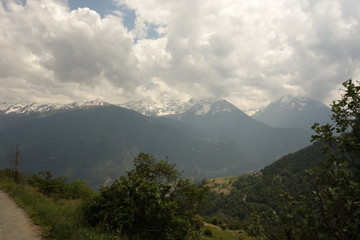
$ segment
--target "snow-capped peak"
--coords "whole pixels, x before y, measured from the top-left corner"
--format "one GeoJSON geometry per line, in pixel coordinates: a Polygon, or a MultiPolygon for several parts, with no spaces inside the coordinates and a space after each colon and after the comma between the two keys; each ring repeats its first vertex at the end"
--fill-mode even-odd
{"type": "Polygon", "coordinates": [[[161,116],[173,114],[176,114],[183,111],[186,103],[183,101],[176,99],[170,99],[163,101],[158,101],[142,99],[140,100],[131,101],[120,104],[119,105],[119,106],[130,109],[134,110],[144,115],[151,116],[161,116]]]}
{"type": "Polygon", "coordinates": [[[189,111],[193,111],[196,115],[200,115],[215,114],[221,112],[231,112],[235,110],[236,109],[237,111],[237,108],[225,100],[223,99],[199,99],[201,100],[190,99],[189,102],[190,107],[188,109],[189,111]]]}
{"type": "Polygon", "coordinates": [[[14,103],[16,104],[8,103],[1,103],[0,106],[0,113],[9,114],[28,114],[34,112],[44,112],[58,109],[61,106],[58,104],[40,104],[35,102],[35,103],[26,104],[24,103],[14,103]]]}
{"type": "Polygon", "coordinates": [[[83,108],[99,106],[105,106],[110,105],[112,104],[103,101],[99,99],[94,99],[96,100],[80,101],[71,103],[63,105],[61,108],[64,109],[70,109],[83,108]]]}
{"type": "Polygon", "coordinates": [[[76,109],[100,106],[110,105],[110,104],[101,100],[97,99],[96,100],[84,101],[75,102],[67,104],[59,104],[55,103],[51,104],[44,104],[36,103],[36,102],[28,104],[24,103],[11,103],[1,102],[0,105],[0,113],[5,114],[20,114],[41,113],[55,111],[76,109]]]}
{"type": "Polygon", "coordinates": [[[195,115],[199,115],[214,114],[220,112],[230,112],[237,108],[225,100],[213,99],[210,98],[206,99],[193,99],[193,98],[185,102],[180,100],[171,99],[173,100],[159,101],[157,102],[149,100],[144,100],[132,101],[125,103],[119,105],[139,112],[145,115],[152,116],[162,116],[180,114],[189,111],[193,112],[195,115]]]}
{"type": "Polygon", "coordinates": [[[295,96],[287,95],[274,102],[275,104],[279,104],[279,111],[287,110],[291,110],[300,111],[308,104],[309,99],[305,97],[301,96],[295,96]]]}

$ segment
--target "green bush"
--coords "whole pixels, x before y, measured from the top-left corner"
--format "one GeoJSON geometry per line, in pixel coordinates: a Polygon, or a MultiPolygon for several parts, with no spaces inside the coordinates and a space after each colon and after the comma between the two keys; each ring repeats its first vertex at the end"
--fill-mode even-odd
{"type": "Polygon", "coordinates": [[[212,224],[214,225],[218,225],[219,224],[219,220],[217,218],[213,218],[211,221],[212,224]]]}
{"type": "Polygon", "coordinates": [[[199,206],[203,206],[206,189],[202,187],[198,187],[187,179],[182,178],[180,173],[175,169],[175,165],[171,164],[166,161],[156,161],[153,156],[142,153],[134,160],[135,168],[125,176],[119,177],[111,186],[100,188],[100,194],[88,202],[84,209],[85,218],[90,225],[103,227],[120,233],[127,236],[132,239],[136,237],[149,240],[155,239],[168,240],[180,240],[187,239],[193,231],[196,231],[196,225],[195,214],[199,206]]]}
{"type": "Polygon", "coordinates": [[[9,169],[4,169],[0,170],[0,179],[6,180],[8,181],[13,179],[13,170],[9,169]]]}
{"type": "Polygon", "coordinates": [[[50,171],[43,171],[33,175],[28,178],[28,184],[36,188],[43,194],[50,197],[61,199],[88,199],[96,193],[92,190],[83,180],[76,180],[71,183],[67,183],[66,178],[62,177],[57,178],[53,179],[50,171]]]}
{"type": "Polygon", "coordinates": [[[224,223],[220,225],[220,227],[222,230],[226,230],[228,228],[227,224],[224,223]]]}
{"type": "Polygon", "coordinates": [[[209,237],[213,237],[213,233],[212,233],[211,229],[206,228],[203,233],[204,235],[209,237]]]}
{"type": "MultiPolygon", "coordinates": [[[[36,189],[28,185],[19,184],[15,184],[12,177],[10,181],[5,181],[0,178],[0,189],[8,193],[16,202],[20,207],[24,208],[27,213],[35,224],[39,226],[42,234],[42,239],[61,240],[88,240],[92,239],[101,240],[126,240],[126,238],[119,238],[117,233],[99,231],[101,230],[89,227],[83,224],[82,200],[78,199],[57,199],[49,198],[44,195],[39,193],[36,189]]],[[[3,170],[0,170],[0,176],[1,174],[3,170]]]]}

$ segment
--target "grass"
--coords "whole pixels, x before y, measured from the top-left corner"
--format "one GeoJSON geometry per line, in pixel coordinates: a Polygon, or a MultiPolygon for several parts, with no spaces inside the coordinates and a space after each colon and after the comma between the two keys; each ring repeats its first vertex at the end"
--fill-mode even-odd
{"type": "Polygon", "coordinates": [[[206,225],[202,228],[202,232],[205,233],[203,232],[207,229],[211,230],[212,236],[206,236],[203,234],[203,239],[206,240],[255,240],[255,239],[248,236],[247,235],[245,232],[237,230],[223,230],[219,227],[211,224],[204,224],[206,225]]]}
{"type": "Polygon", "coordinates": [[[211,192],[212,191],[218,193],[228,194],[231,192],[233,184],[238,178],[238,176],[230,176],[228,177],[221,177],[217,178],[207,179],[206,182],[205,186],[208,186],[211,192]]]}
{"type": "MultiPolygon", "coordinates": [[[[0,177],[0,189],[8,193],[20,207],[24,209],[30,217],[35,225],[39,226],[44,239],[55,240],[126,240],[126,238],[122,237],[115,233],[113,234],[105,232],[100,229],[88,227],[84,223],[82,217],[82,200],[56,199],[47,197],[41,194],[35,189],[28,185],[16,184],[13,182],[0,177]]],[[[241,231],[223,230],[217,226],[210,224],[205,224],[200,233],[202,240],[254,240],[241,231]],[[212,237],[204,235],[205,229],[209,229],[212,233],[212,237]]],[[[225,184],[229,182],[232,178],[227,177],[227,178],[218,179],[217,183],[225,184]]]]}
{"type": "Polygon", "coordinates": [[[87,227],[82,224],[82,213],[81,200],[57,200],[46,197],[40,194],[33,188],[29,186],[16,184],[12,182],[2,180],[0,183],[0,189],[6,192],[14,199],[16,203],[26,211],[34,223],[40,227],[43,239],[60,240],[92,240],[90,239],[99,240],[104,240],[123,239],[118,236],[107,233],[103,233],[97,229],[87,227]]]}

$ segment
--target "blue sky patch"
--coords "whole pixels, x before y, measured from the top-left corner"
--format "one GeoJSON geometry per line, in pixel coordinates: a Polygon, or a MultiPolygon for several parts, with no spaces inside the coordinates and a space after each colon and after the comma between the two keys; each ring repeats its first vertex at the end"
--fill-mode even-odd
{"type": "Polygon", "coordinates": [[[129,31],[133,30],[135,26],[135,18],[136,18],[134,10],[130,10],[124,6],[119,8],[119,7],[115,5],[113,0],[68,0],[68,4],[71,10],[74,10],[78,8],[82,8],[86,7],[95,11],[100,14],[101,18],[104,18],[107,14],[111,14],[112,11],[121,11],[124,13],[123,22],[129,31]]]}

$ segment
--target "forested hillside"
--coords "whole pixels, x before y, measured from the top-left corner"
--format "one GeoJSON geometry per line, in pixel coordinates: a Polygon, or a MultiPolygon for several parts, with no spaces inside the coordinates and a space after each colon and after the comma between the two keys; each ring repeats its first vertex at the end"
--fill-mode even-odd
{"type": "Polygon", "coordinates": [[[203,213],[209,220],[226,223],[230,228],[244,228],[259,239],[315,239],[359,239],[360,215],[360,110],[360,86],[349,80],[343,83],[345,89],[342,99],[333,102],[332,107],[334,125],[321,125],[317,123],[312,127],[315,133],[312,138],[314,144],[293,154],[289,154],[258,172],[243,175],[233,184],[231,193],[227,195],[213,193],[212,198],[214,205],[203,213]]]}
{"type": "Polygon", "coordinates": [[[292,195],[296,195],[303,190],[308,188],[305,171],[318,165],[324,158],[321,148],[322,144],[318,142],[295,153],[289,154],[285,156],[258,172],[253,172],[241,175],[237,180],[232,183],[232,191],[228,194],[222,194],[212,193],[213,204],[211,208],[206,209],[204,213],[209,220],[216,219],[227,224],[230,228],[235,229],[243,227],[248,227],[250,214],[263,211],[270,216],[279,211],[283,203],[281,193],[286,192],[292,195]]]}

